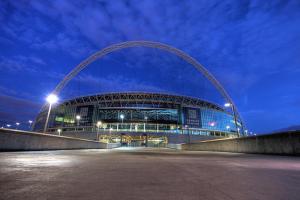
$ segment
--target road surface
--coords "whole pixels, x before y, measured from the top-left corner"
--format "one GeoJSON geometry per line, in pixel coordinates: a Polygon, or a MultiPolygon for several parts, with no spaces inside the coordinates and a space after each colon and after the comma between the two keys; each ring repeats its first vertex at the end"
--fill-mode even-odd
{"type": "Polygon", "coordinates": [[[0,152],[0,199],[42,200],[46,199],[55,200],[60,199],[75,200],[79,199],[92,200],[96,199],[103,200],[109,199],[114,200],[118,199],[125,200],[162,199],[160,200],[218,199],[222,200],[233,199],[239,200],[248,199],[277,200],[300,199],[300,157],[259,155],[228,153],[200,152],[181,151],[166,149],[138,148],[120,148],[112,150],[76,150],[54,151],[18,152],[0,152]]]}

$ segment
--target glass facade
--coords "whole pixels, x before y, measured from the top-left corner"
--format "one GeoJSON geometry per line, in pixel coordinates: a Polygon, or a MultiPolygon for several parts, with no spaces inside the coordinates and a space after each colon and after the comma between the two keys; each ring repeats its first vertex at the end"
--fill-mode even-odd
{"type": "Polygon", "coordinates": [[[201,112],[202,126],[203,129],[212,130],[218,130],[226,132],[231,132],[236,131],[236,127],[234,119],[232,115],[227,114],[227,113],[209,109],[207,108],[201,108],[201,112]]]}
{"type": "MultiPolygon", "coordinates": [[[[163,132],[173,134],[182,134],[203,135],[208,136],[212,135],[217,136],[236,136],[237,130],[233,116],[224,110],[217,107],[214,107],[209,104],[205,104],[201,107],[201,100],[197,100],[193,105],[188,105],[187,103],[177,102],[169,102],[174,99],[160,99],[158,98],[148,103],[149,99],[145,99],[144,102],[134,99],[126,99],[122,101],[115,101],[111,100],[87,103],[77,103],[78,101],[72,104],[65,103],[58,105],[52,109],[49,120],[48,127],[48,132],[54,132],[60,129],[64,132],[85,132],[89,133],[96,132],[144,132],[155,133],[163,132]],[[78,114],[81,119],[75,119],[78,114]],[[199,106],[194,104],[199,104],[199,106]]],[[[37,117],[34,129],[38,131],[42,130],[44,126],[46,115],[46,110],[37,117]]]]}

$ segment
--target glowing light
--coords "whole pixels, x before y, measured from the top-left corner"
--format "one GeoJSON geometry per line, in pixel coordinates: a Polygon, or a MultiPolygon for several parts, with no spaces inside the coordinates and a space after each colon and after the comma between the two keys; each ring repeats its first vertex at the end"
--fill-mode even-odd
{"type": "Polygon", "coordinates": [[[209,125],[211,126],[215,126],[215,122],[210,122],[209,125]]]}
{"type": "Polygon", "coordinates": [[[8,127],[11,127],[11,125],[9,124],[5,125],[8,127]]]}
{"type": "Polygon", "coordinates": [[[53,104],[57,102],[58,101],[58,97],[54,94],[52,94],[48,95],[48,97],[46,99],[49,104],[53,104]]]}
{"type": "Polygon", "coordinates": [[[21,124],[18,122],[16,122],[16,125],[19,126],[21,124]]]}
{"type": "Polygon", "coordinates": [[[226,128],[227,130],[230,129],[230,126],[227,125],[226,128]]]}
{"type": "Polygon", "coordinates": [[[231,107],[231,104],[229,103],[225,103],[224,106],[227,107],[231,107]]]}
{"type": "Polygon", "coordinates": [[[29,120],[28,123],[31,124],[34,122],[31,120],[29,120]]]}
{"type": "Polygon", "coordinates": [[[81,116],[80,115],[76,115],[76,120],[80,120],[81,118],[81,116]]]}
{"type": "Polygon", "coordinates": [[[97,123],[97,127],[103,126],[102,125],[102,121],[98,121],[97,123]]]}
{"type": "Polygon", "coordinates": [[[125,116],[122,114],[120,116],[121,119],[124,119],[125,116]]]}

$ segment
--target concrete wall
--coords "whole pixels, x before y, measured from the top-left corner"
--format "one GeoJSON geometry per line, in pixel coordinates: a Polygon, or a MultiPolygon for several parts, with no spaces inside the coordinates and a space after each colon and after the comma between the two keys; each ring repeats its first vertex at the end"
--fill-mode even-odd
{"type": "Polygon", "coordinates": [[[210,140],[215,139],[222,138],[224,137],[209,136],[199,135],[195,135],[189,134],[191,135],[183,134],[167,134],[168,139],[168,143],[171,144],[177,144],[188,143],[192,143],[201,141],[206,140],[210,140]]]}
{"type": "Polygon", "coordinates": [[[189,144],[183,144],[182,147],[183,150],[208,151],[233,152],[251,153],[270,154],[296,155],[300,155],[300,131],[295,131],[293,132],[289,132],[258,136],[246,137],[242,138],[224,139],[212,140],[189,144]]]}
{"type": "Polygon", "coordinates": [[[168,148],[180,150],[182,149],[182,145],[184,144],[179,144],[169,143],[165,146],[168,148]]]}
{"type": "MultiPolygon", "coordinates": [[[[62,136],[71,137],[83,139],[92,140],[97,140],[97,133],[91,132],[85,133],[87,132],[62,132],[61,134],[62,136]]],[[[50,133],[56,135],[59,133],[50,133]]]]}
{"type": "Polygon", "coordinates": [[[0,129],[0,151],[6,151],[29,150],[50,150],[73,149],[95,149],[112,148],[116,147],[116,146],[89,140],[80,139],[61,136],[57,136],[48,134],[44,134],[40,133],[23,131],[6,129],[0,129]]]}

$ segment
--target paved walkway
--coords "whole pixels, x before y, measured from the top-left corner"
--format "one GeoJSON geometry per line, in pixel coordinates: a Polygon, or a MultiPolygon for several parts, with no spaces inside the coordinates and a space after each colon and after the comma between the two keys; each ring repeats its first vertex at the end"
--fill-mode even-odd
{"type": "Polygon", "coordinates": [[[242,154],[203,152],[190,152],[165,149],[152,149],[140,148],[136,149],[126,148],[112,150],[79,150],[57,151],[0,153],[0,199],[42,200],[47,199],[55,200],[62,199],[75,200],[79,199],[90,200],[97,199],[101,200],[112,199],[132,200],[155,199],[167,200],[188,199],[218,199],[222,200],[233,199],[241,200],[248,199],[277,200],[300,199],[300,157],[273,156],[242,154]]]}

